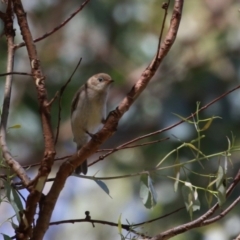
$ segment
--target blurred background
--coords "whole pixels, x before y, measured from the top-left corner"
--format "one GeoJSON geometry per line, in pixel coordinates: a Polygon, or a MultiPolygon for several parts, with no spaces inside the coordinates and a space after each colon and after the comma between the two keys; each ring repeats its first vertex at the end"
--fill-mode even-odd
{"type": "MultiPolygon", "coordinates": [[[[115,81],[109,94],[108,111],[115,109],[151,61],[156,51],[164,12],[161,8],[163,1],[124,0],[106,1],[95,0],[91,2],[65,26],[49,37],[36,44],[46,81],[49,99],[51,99],[71,75],[79,59],[83,58],[81,64],[67,88],[62,99],[62,112],[59,138],[56,148],[58,158],[76,153],[70,125],[70,107],[72,98],[77,89],[92,75],[99,72],[107,72],[115,81]]],[[[240,48],[239,2],[230,0],[197,0],[185,2],[182,18],[176,41],[149,85],[121,120],[114,136],[106,142],[102,148],[111,148],[137,137],[159,130],[180,121],[174,113],[187,117],[196,111],[196,102],[200,101],[202,106],[238,85],[240,78],[239,58],[240,48]]],[[[174,181],[166,177],[174,175],[174,168],[151,173],[158,198],[156,206],[150,210],[145,208],[139,195],[140,185],[140,176],[105,181],[110,191],[110,197],[91,180],[70,176],[58,201],[52,217],[52,221],[86,218],[84,213],[87,209],[93,219],[117,222],[120,215],[123,223],[139,223],[165,214],[184,205],[180,187],[176,193],[173,187],[174,181]]],[[[20,129],[9,129],[8,143],[13,155],[23,165],[37,163],[42,159],[44,147],[35,87],[33,81],[30,77],[14,75],[14,80],[8,126],[21,125],[20,129]]],[[[147,138],[142,143],[168,137],[170,140],[152,145],[119,151],[89,168],[88,176],[109,177],[139,172],[154,168],[166,154],[184,142],[188,142],[198,137],[194,125],[185,123],[164,133],[147,138]]],[[[205,137],[201,144],[201,151],[207,155],[223,151],[228,148],[227,135],[230,139],[232,134],[236,137],[235,146],[239,145],[240,91],[235,91],[199,114],[201,119],[217,116],[222,118],[214,120],[210,128],[204,133],[205,137]]],[[[23,0],[33,38],[37,38],[56,27],[73,13],[83,1],[45,0],[41,1],[23,0]]],[[[51,226],[45,236],[45,240],[64,239],[74,240],[79,239],[120,239],[117,228],[98,224],[93,228],[89,222],[51,226]]],[[[234,238],[239,233],[240,219],[238,206],[223,219],[209,226],[195,229],[171,239],[177,240],[186,239],[222,240],[234,238]]],[[[153,236],[168,229],[191,220],[185,209],[179,212],[137,229],[137,231],[153,236]]],[[[10,204],[2,203],[0,209],[0,232],[13,237],[14,233],[10,223],[2,223],[14,214],[10,204]]],[[[203,162],[204,168],[198,163],[187,166],[190,170],[204,174],[216,174],[221,157],[216,157],[203,162]]],[[[30,72],[29,62],[25,46],[17,50],[15,60],[15,71],[30,72]]],[[[188,172],[180,178],[185,181],[186,177],[196,186],[207,187],[208,179],[188,172]]],[[[0,72],[5,73],[7,49],[5,37],[0,38],[0,72]]],[[[232,155],[232,164],[228,168],[229,183],[238,171],[240,164],[238,151],[232,155]]],[[[198,191],[202,208],[192,216],[196,218],[208,210],[204,191],[198,191]]],[[[179,160],[183,162],[195,158],[189,149],[185,148],[178,155],[179,160]]],[[[58,105],[56,100],[52,108],[52,124],[56,133],[58,114],[58,105]]],[[[22,42],[21,35],[15,17],[16,43],[22,42]]],[[[173,164],[177,157],[175,153],[165,161],[164,166],[173,164]]],[[[231,195],[223,209],[238,195],[239,187],[231,195]]],[[[2,105],[4,86],[4,77],[0,83],[0,99],[2,105]]],[[[49,177],[54,177],[61,161],[57,161],[49,177]]],[[[32,178],[36,173],[38,168],[32,168],[27,171],[32,178]]],[[[166,33],[171,15],[172,1],[165,29],[166,33]]],[[[47,194],[52,182],[46,184],[44,191],[47,194]]],[[[88,162],[94,161],[99,157],[96,153],[88,162]]],[[[1,3],[0,7],[3,12],[6,6],[1,3]]],[[[1,33],[4,25],[0,21],[1,33]]],[[[27,191],[21,191],[26,197],[27,191]]]]}

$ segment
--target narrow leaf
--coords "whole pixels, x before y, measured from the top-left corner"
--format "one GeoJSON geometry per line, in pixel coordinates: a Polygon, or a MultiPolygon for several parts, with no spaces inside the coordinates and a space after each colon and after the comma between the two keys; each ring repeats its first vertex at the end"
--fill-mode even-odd
{"type": "Polygon", "coordinates": [[[140,181],[140,198],[141,198],[143,203],[145,207],[149,209],[155,206],[157,201],[157,195],[152,183],[152,180],[148,174],[145,174],[141,176],[140,181]]]}
{"type": "Polygon", "coordinates": [[[118,219],[118,230],[119,234],[122,234],[122,230],[121,217],[122,214],[121,213],[118,219]]]}
{"type": "MultiPolygon", "coordinates": [[[[207,201],[208,205],[209,209],[210,208],[213,198],[213,194],[211,192],[207,191],[205,193],[205,197],[207,201]]],[[[212,191],[213,187],[214,186],[210,183],[207,188],[208,190],[212,191]]]]}
{"type": "Polygon", "coordinates": [[[103,181],[99,180],[94,180],[101,189],[111,198],[113,198],[110,196],[110,192],[107,186],[103,181]]]}
{"type": "Polygon", "coordinates": [[[6,180],[4,183],[4,186],[6,190],[6,196],[9,202],[13,208],[16,214],[18,221],[20,222],[21,219],[20,218],[19,212],[23,210],[23,207],[20,199],[17,193],[16,192],[6,180]]]}
{"type": "Polygon", "coordinates": [[[14,125],[7,128],[9,129],[17,129],[21,128],[21,125],[19,124],[14,125]]]}
{"type": "Polygon", "coordinates": [[[148,187],[148,176],[149,175],[145,174],[141,176],[140,179],[140,198],[141,198],[143,203],[145,207],[150,208],[145,205],[148,205],[149,199],[149,195],[150,195],[148,187]]]}
{"type": "Polygon", "coordinates": [[[189,123],[194,123],[192,121],[188,120],[188,119],[181,116],[175,113],[173,113],[173,114],[182,120],[189,123]]]}
{"type": "Polygon", "coordinates": [[[194,192],[191,182],[185,182],[185,184],[182,188],[182,193],[184,198],[184,202],[187,210],[189,213],[191,220],[192,218],[192,216],[193,212],[200,209],[200,202],[198,198],[198,194],[196,188],[194,192]]]}
{"type": "Polygon", "coordinates": [[[4,240],[12,240],[12,238],[7,235],[3,234],[2,234],[4,238],[4,240]]]}
{"type": "Polygon", "coordinates": [[[210,127],[213,120],[213,118],[211,118],[211,120],[210,118],[201,130],[200,128],[200,131],[204,131],[208,129],[210,127]]]}
{"type": "Polygon", "coordinates": [[[151,196],[151,204],[153,208],[156,204],[157,202],[157,194],[153,185],[153,184],[152,180],[150,176],[148,176],[148,183],[149,189],[151,196]]]}
{"type": "Polygon", "coordinates": [[[226,176],[222,167],[223,166],[219,166],[218,172],[217,175],[216,187],[217,189],[218,195],[217,195],[219,206],[222,206],[223,204],[226,200],[226,176]]]}
{"type": "MultiPolygon", "coordinates": [[[[175,179],[176,179],[174,183],[174,191],[177,192],[178,186],[179,185],[180,171],[181,167],[179,165],[174,168],[175,174],[175,179]]],[[[177,159],[176,163],[180,162],[178,160],[177,159]]]]}

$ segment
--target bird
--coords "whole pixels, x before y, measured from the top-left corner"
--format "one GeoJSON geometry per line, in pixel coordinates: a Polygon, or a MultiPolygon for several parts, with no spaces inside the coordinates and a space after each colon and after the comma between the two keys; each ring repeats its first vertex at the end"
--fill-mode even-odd
{"type": "MultiPolygon", "coordinates": [[[[96,133],[104,122],[106,117],[106,110],[107,100],[109,88],[113,81],[109,74],[103,73],[98,73],[89,78],[86,83],[81,86],[75,94],[72,101],[71,106],[71,126],[74,139],[73,139],[77,146],[77,151],[81,149],[83,145],[87,143],[90,139],[92,134],[96,133]]],[[[78,174],[82,173],[86,175],[88,170],[87,159],[82,164],[75,169],[75,173],[78,174]]]]}

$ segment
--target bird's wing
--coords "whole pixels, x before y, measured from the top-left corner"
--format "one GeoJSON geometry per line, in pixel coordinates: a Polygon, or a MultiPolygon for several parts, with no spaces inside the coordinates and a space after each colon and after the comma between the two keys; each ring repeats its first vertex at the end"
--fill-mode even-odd
{"type": "Polygon", "coordinates": [[[80,89],[76,92],[72,101],[71,108],[71,115],[72,115],[74,111],[77,107],[78,102],[80,97],[80,93],[81,95],[82,91],[86,91],[87,87],[87,84],[85,84],[81,87],[80,88],[80,89]]]}

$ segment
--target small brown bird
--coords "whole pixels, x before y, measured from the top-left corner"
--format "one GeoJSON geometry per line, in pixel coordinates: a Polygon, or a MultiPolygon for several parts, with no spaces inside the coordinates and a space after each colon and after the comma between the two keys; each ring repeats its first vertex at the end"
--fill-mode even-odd
{"type": "MultiPolygon", "coordinates": [[[[74,96],[71,106],[71,122],[72,130],[74,138],[74,142],[76,142],[78,151],[81,147],[89,141],[90,137],[89,135],[97,132],[102,124],[106,117],[106,103],[108,94],[109,86],[113,81],[109,75],[105,73],[98,73],[87,80],[85,84],[81,86],[74,96]]],[[[76,168],[75,173],[79,174],[82,173],[86,175],[88,170],[87,165],[87,159],[81,165],[76,168]]]]}

